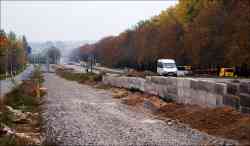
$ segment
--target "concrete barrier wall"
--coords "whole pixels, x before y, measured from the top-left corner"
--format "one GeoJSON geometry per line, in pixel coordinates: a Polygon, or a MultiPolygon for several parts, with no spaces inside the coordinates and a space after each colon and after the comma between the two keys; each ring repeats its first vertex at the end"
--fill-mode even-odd
{"type": "Polygon", "coordinates": [[[151,76],[145,78],[147,79],[135,77],[117,76],[103,76],[103,83],[118,87],[126,88],[131,89],[136,89],[146,93],[159,96],[163,98],[170,98],[174,100],[178,103],[190,104],[194,104],[199,105],[203,107],[211,107],[230,106],[244,113],[250,113],[250,83],[243,82],[241,83],[219,83],[211,81],[194,79],[190,78],[177,78],[173,77],[151,76]]]}

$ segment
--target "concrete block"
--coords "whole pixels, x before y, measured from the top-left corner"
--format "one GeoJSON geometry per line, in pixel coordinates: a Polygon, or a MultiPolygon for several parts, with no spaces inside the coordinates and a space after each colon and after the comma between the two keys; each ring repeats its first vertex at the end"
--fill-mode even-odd
{"type": "Polygon", "coordinates": [[[205,92],[206,91],[196,90],[190,90],[191,92],[191,97],[190,95],[191,103],[192,104],[194,104],[199,105],[204,107],[205,103],[206,103],[205,92]]]}
{"type": "Polygon", "coordinates": [[[207,92],[205,91],[199,91],[198,89],[197,93],[198,93],[195,98],[197,98],[198,104],[199,105],[203,107],[207,107],[208,103],[207,105],[207,92]]]}
{"type": "Polygon", "coordinates": [[[204,91],[213,93],[214,92],[215,84],[214,82],[204,81],[198,81],[198,87],[195,87],[199,89],[197,90],[203,90],[204,91]]]}
{"type": "Polygon", "coordinates": [[[240,85],[239,90],[240,88],[240,93],[243,93],[250,94],[250,83],[246,82],[241,82],[240,85]]]}
{"type": "Polygon", "coordinates": [[[242,93],[240,95],[240,105],[243,106],[250,107],[250,94],[246,94],[242,93]]]}
{"type": "Polygon", "coordinates": [[[216,94],[207,92],[206,95],[206,105],[209,107],[216,107],[217,103],[217,95],[216,94]]]}
{"type": "Polygon", "coordinates": [[[168,91],[166,86],[162,86],[158,88],[160,89],[158,90],[160,97],[164,97],[168,95],[168,91]]]}
{"type": "Polygon", "coordinates": [[[167,86],[167,89],[168,93],[173,95],[177,96],[178,94],[177,86],[167,86]]]}
{"type": "Polygon", "coordinates": [[[216,95],[216,105],[219,106],[223,106],[223,96],[221,95],[216,95]]]}
{"type": "Polygon", "coordinates": [[[177,84],[177,78],[175,77],[168,77],[166,81],[167,81],[168,85],[175,86],[176,88],[177,84]]]}
{"type": "Polygon", "coordinates": [[[179,86],[178,87],[177,92],[177,96],[180,97],[184,97],[184,88],[183,88],[179,86]]]}
{"type": "Polygon", "coordinates": [[[224,83],[215,83],[215,85],[214,92],[219,95],[225,95],[227,92],[227,85],[224,83]]]}
{"type": "Polygon", "coordinates": [[[239,109],[240,105],[240,100],[239,96],[232,95],[228,94],[227,94],[223,96],[223,104],[229,106],[230,106],[236,109],[239,109]]]}
{"type": "Polygon", "coordinates": [[[184,79],[182,78],[177,78],[177,84],[178,90],[180,88],[184,88],[184,79]]]}
{"type": "Polygon", "coordinates": [[[240,108],[240,112],[245,113],[246,113],[250,114],[250,107],[246,107],[242,106],[240,108]]]}
{"type": "Polygon", "coordinates": [[[183,87],[186,88],[190,88],[191,84],[190,86],[191,83],[191,80],[186,78],[184,78],[183,81],[183,87]]]}
{"type": "Polygon", "coordinates": [[[164,97],[164,95],[163,86],[158,84],[157,83],[156,91],[158,96],[163,97],[164,97]]]}
{"type": "Polygon", "coordinates": [[[196,104],[196,102],[195,98],[197,94],[197,91],[193,89],[191,89],[189,93],[190,96],[189,96],[191,104],[196,104]]]}
{"type": "Polygon", "coordinates": [[[157,94],[155,90],[155,84],[147,80],[146,81],[144,85],[144,92],[148,93],[149,94],[156,95],[157,94]]]}
{"type": "Polygon", "coordinates": [[[152,76],[150,79],[151,82],[158,84],[166,84],[167,77],[161,76],[152,76]]]}
{"type": "Polygon", "coordinates": [[[191,79],[190,83],[190,87],[195,90],[198,90],[199,88],[199,82],[197,80],[191,79]]]}
{"type": "Polygon", "coordinates": [[[237,83],[228,83],[227,86],[227,93],[230,94],[236,95],[239,94],[239,84],[237,83]]]}
{"type": "Polygon", "coordinates": [[[140,78],[139,80],[138,78],[139,87],[138,87],[140,91],[144,91],[144,89],[145,79],[140,78]]]}
{"type": "Polygon", "coordinates": [[[191,91],[194,89],[188,88],[184,88],[183,91],[184,89],[183,93],[184,91],[183,95],[184,93],[184,98],[190,98],[192,96],[191,93],[191,91]]]}

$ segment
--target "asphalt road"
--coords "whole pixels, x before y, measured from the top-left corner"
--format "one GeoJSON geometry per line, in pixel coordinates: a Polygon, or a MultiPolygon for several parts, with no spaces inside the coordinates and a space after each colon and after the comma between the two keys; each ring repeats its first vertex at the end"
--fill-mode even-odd
{"type": "MultiPolygon", "coordinates": [[[[0,80],[0,96],[2,96],[11,91],[14,86],[16,86],[12,83],[11,79],[6,79],[8,80],[0,80]]],[[[16,82],[17,83],[19,84],[24,80],[28,79],[34,69],[33,65],[28,66],[22,73],[21,73],[14,77],[14,78],[16,82]]]]}
{"type": "MultiPolygon", "coordinates": [[[[221,78],[217,77],[219,78],[209,77],[192,77],[186,76],[188,77],[177,77],[180,78],[190,78],[200,80],[205,80],[215,82],[219,82],[223,83],[232,82],[233,80],[237,80],[241,82],[250,82],[250,79],[244,78],[221,78]]],[[[94,67],[94,70],[92,70],[96,73],[100,73],[99,72],[103,71],[114,74],[125,74],[125,71],[123,70],[117,69],[113,69],[105,67],[94,67]]],[[[74,69],[75,72],[81,73],[85,72],[85,68],[82,67],[77,65],[63,65],[66,67],[74,69]]]]}

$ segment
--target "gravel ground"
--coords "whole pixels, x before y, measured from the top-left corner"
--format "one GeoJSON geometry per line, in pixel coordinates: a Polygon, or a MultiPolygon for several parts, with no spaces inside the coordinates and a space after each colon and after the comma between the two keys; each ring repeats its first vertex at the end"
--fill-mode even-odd
{"type": "Polygon", "coordinates": [[[96,89],[86,85],[81,85],[75,82],[67,81],[53,74],[45,74],[45,87],[48,88],[48,94],[44,100],[43,111],[44,125],[45,143],[50,143],[61,146],[80,145],[164,145],[197,145],[207,143],[223,143],[223,140],[219,140],[200,132],[191,129],[184,126],[170,125],[162,121],[137,110],[134,110],[129,106],[120,103],[118,99],[113,99],[110,91],[96,89]]]}

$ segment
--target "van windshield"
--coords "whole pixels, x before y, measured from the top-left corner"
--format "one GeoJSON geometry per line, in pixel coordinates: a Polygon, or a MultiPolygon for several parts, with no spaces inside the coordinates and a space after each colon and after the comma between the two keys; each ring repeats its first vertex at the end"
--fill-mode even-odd
{"type": "Polygon", "coordinates": [[[176,68],[176,67],[175,63],[163,63],[163,68],[176,68]]]}

